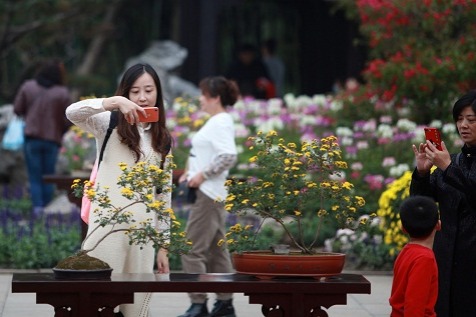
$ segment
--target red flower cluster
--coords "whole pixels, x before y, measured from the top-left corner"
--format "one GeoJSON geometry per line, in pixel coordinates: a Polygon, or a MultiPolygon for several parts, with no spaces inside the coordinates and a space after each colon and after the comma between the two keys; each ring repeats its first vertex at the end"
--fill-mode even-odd
{"type": "Polygon", "coordinates": [[[396,108],[404,105],[415,108],[410,111],[414,116],[414,120],[420,123],[427,123],[436,117],[444,118],[448,116],[447,105],[468,89],[475,89],[476,69],[475,51],[476,47],[476,0],[392,0],[338,0],[338,3],[348,11],[348,16],[355,16],[360,22],[360,30],[368,41],[370,59],[363,73],[366,83],[365,88],[377,99],[387,102],[392,102],[396,108]]]}

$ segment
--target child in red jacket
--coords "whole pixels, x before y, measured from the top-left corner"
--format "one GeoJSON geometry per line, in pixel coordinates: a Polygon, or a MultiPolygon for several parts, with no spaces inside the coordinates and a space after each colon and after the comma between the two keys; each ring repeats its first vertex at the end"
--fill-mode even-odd
{"type": "Polygon", "coordinates": [[[438,289],[438,270],[436,260],[432,249],[435,234],[441,227],[437,205],[431,197],[421,196],[413,196],[406,199],[400,206],[400,215],[402,226],[402,230],[410,236],[410,240],[401,251],[396,260],[394,266],[394,276],[391,294],[389,301],[392,308],[391,317],[436,317],[434,307],[437,299],[438,289]]]}

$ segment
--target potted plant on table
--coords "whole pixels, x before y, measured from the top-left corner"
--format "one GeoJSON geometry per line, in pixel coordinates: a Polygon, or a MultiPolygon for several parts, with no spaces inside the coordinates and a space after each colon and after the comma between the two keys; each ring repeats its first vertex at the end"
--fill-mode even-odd
{"type": "Polygon", "coordinates": [[[365,205],[365,199],[356,194],[352,183],[345,180],[343,171],[348,165],[341,158],[341,151],[336,137],[331,136],[318,140],[306,141],[299,144],[288,142],[279,136],[274,130],[266,134],[261,133],[249,139],[251,143],[250,150],[256,154],[250,158],[250,163],[254,164],[256,176],[250,177],[244,180],[232,178],[226,183],[229,193],[225,200],[225,207],[228,212],[237,215],[253,214],[262,220],[258,228],[249,225],[245,226],[239,223],[231,227],[224,242],[232,250],[235,267],[238,272],[254,274],[261,277],[283,275],[300,275],[321,276],[339,274],[344,266],[345,255],[317,252],[316,243],[323,226],[332,221],[342,227],[356,227],[366,224],[371,217],[360,217],[359,209],[365,205]],[[290,256],[274,255],[270,252],[250,251],[265,222],[271,219],[284,231],[291,244],[290,256]],[[307,226],[315,233],[311,241],[305,240],[304,233],[307,226]],[[245,262],[249,258],[256,260],[259,267],[250,269],[245,262]],[[281,267],[277,261],[283,258],[287,261],[296,259],[296,264],[285,262],[281,267]],[[266,258],[273,260],[271,264],[265,263],[266,258]],[[262,269],[269,269],[269,272],[257,272],[262,269]],[[315,263],[322,260],[326,262],[319,264],[315,263]],[[294,266],[298,271],[291,271],[294,266]],[[298,259],[296,255],[303,255],[298,259]],[[309,266],[309,272],[305,266],[309,266]]]}
{"type": "Polygon", "coordinates": [[[75,196],[80,197],[86,195],[91,202],[96,202],[98,208],[90,211],[100,215],[95,223],[88,225],[96,227],[84,238],[81,248],[77,253],[60,261],[53,270],[58,278],[66,277],[70,278],[87,276],[88,272],[94,276],[99,274],[103,277],[103,270],[108,278],[112,270],[108,264],[94,257],[89,256],[88,253],[94,250],[105,238],[112,234],[121,233],[128,235],[130,244],[142,246],[152,241],[155,249],[164,248],[170,252],[179,253],[188,252],[191,243],[186,239],[184,232],[180,232],[181,223],[175,218],[173,210],[166,205],[164,201],[156,199],[156,192],[166,194],[171,192],[173,186],[170,182],[169,176],[175,164],[168,164],[162,169],[156,165],[140,162],[132,168],[123,163],[119,165],[122,171],[117,183],[122,189],[121,193],[130,203],[124,206],[116,206],[112,204],[108,194],[108,188],[97,185],[90,181],[81,182],[79,178],[75,180],[72,186],[75,196]],[[128,211],[130,207],[137,204],[144,205],[147,213],[155,214],[158,222],[166,222],[170,223],[169,229],[158,230],[152,217],[139,223],[135,222],[132,213],[128,211]],[[93,247],[86,249],[85,243],[95,231],[102,227],[110,228],[97,242],[93,247]]]}

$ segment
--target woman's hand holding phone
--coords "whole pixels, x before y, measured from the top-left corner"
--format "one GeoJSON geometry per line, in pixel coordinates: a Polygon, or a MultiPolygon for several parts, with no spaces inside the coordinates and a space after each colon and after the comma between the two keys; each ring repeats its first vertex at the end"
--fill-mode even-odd
{"type": "MultiPolygon", "coordinates": [[[[143,107],[142,109],[144,112],[137,110],[136,113],[136,121],[133,123],[138,122],[158,122],[159,118],[159,112],[157,107],[143,107]]],[[[130,116],[128,117],[126,116],[127,121],[132,124],[130,120],[130,116]]]]}
{"type": "Polygon", "coordinates": [[[451,158],[449,153],[444,143],[441,138],[441,134],[438,129],[434,128],[425,128],[426,145],[420,146],[420,153],[422,149],[427,162],[426,164],[422,164],[421,159],[424,158],[420,155],[416,155],[417,161],[417,167],[420,171],[419,165],[424,168],[434,165],[443,170],[444,171],[451,163],[451,158]]]}
{"type": "Polygon", "coordinates": [[[147,115],[143,115],[143,113],[137,111],[138,115],[139,122],[157,122],[159,119],[159,112],[157,107],[144,107],[145,113],[147,115]]]}
{"type": "Polygon", "coordinates": [[[429,127],[425,127],[424,129],[426,140],[431,142],[438,150],[442,151],[441,141],[442,141],[440,132],[437,128],[429,127]]]}

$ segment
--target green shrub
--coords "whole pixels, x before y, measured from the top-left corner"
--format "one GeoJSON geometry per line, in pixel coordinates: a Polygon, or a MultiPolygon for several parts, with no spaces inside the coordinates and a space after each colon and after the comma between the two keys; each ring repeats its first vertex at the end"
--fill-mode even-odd
{"type": "Polygon", "coordinates": [[[13,216],[6,211],[1,223],[0,238],[0,267],[5,268],[28,269],[50,268],[55,266],[58,261],[74,253],[79,249],[81,240],[81,233],[79,219],[79,215],[70,215],[66,216],[56,215],[47,215],[34,219],[27,219],[13,216]]]}

